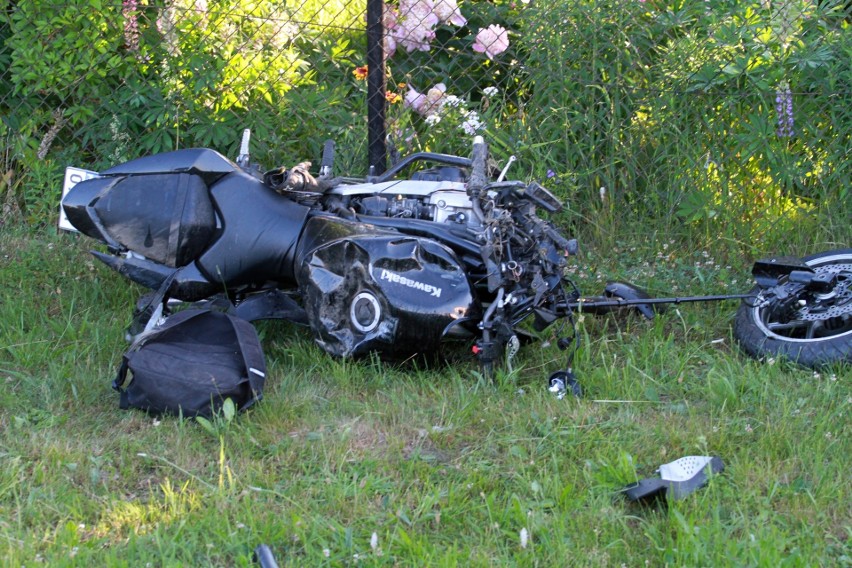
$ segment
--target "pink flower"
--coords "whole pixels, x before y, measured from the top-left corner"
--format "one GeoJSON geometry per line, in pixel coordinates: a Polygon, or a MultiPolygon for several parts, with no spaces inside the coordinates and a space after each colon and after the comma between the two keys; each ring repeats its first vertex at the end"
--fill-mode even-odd
{"type": "Polygon", "coordinates": [[[488,27],[480,30],[472,47],[476,52],[485,53],[489,59],[493,59],[509,47],[508,33],[506,29],[496,24],[493,24],[488,27]]]}
{"type": "Polygon", "coordinates": [[[397,41],[395,36],[398,25],[398,14],[395,8],[385,3],[383,6],[383,12],[382,25],[384,33],[383,42],[383,54],[385,59],[394,55],[397,45],[397,41]]]}
{"type": "Polygon", "coordinates": [[[446,23],[458,26],[463,26],[468,22],[462,15],[457,4],[457,0],[434,0],[434,12],[441,23],[446,23]]]}
{"type": "Polygon", "coordinates": [[[409,87],[409,89],[405,96],[404,105],[405,107],[410,108],[419,114],[422,114],[422,110],[426,102],[426,98],[425,95],[409,87]]]}
{"type": "Polygon", "coordinates": [[[443,100],[446,88],[445,84],[440,83],[429,89],[425,95],[409,87],[409,91],[405,96],[404,106],[410,108],[422,116],[428,117],[438,112],[443,104],[443,100]]]}
{"type": "Polygon", "coordinates": [[[446,89],[445,84],[439,83],[427,91],[426,98],[426,107],[424,110],[424,114],[428,115],[438,111],[443,104],[443,100],[446,89]]]}
{"type": "Polygon", "coordinates": [[[435,37],[434,27],[439,23],[438,16],[434,13],[432,0],[401,0],[397,18],[397,25],[393,32],[393,36],[397,43],[405,48],[409,53],[415,50],[429,51],[431,42],[435,37]]]}

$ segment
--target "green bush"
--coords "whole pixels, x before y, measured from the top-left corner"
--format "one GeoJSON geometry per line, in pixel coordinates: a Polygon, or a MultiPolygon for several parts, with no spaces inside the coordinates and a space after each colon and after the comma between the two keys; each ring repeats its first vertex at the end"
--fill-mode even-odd
{"type": "MultiPolygon", "coordinates": [[[[389,105],[389,130],[402,151],[421,149],[467,153],[470,135],[462,129],[473,109],[499,160],[516,153],[522,162],[517,175],[545,178],[573,204],[572,215],[602,239],[652,220],[666,230],[713,240],[721,235],[739,246],[785,237],[795,228],[841,244],[848,239],[850,210],[848,156],[852,118],[844,97],[852,90],[850,12],[841,0],[691,3],[678,0],[611,2],[589,0],[567,3],[467,1],[459,3],[466,25],[438,24],[428,52],[399,49],[388,61],[390,99],[442,83],[460,105],[448,108],[440,124],[397,103],[389,105]],[[509,30],[509,49],[494,58],[471,50],[478,30],[496,23],[509,30]],[[492,86],[498,96],[482,96],[492,86]]],[[[141,155],[182,147],[211,146],[233,157],[243,128],[253,129],[253,157],[268,166],[317,158],[325,138],[337,139],[339,173],[363,173],[366,168],[366,91],[351,72],[365,62],[364,2],[310,0],[295,7],[267,2],[173,0],[156,5],[129,0],[120,5],[91,0],[73,0],[57,6],[35,2],[3,3],[0,17],[0,105],[5,135],[4,172],[14,171],[12,188],[33,223],[52,221],[63,166],[77,164],[97,169],[141,155]]]]}
{"type": "Polygon", "coordinates": [[[527,42],[528,93],[523,118],[515,126],[516,138],[527,141],[528,159],[538,163],[539,176],[548,168],[560,174],[568,195],[578,201],[584,215],[600,219],[605,208],[598,198],[603,187],[622,213],[603,222],[651,217],[676,230],[686,222],[713,238],[721,234],[741,242],[815,224],[822,208],[849,210],[847,153],[849,145],[849,106],[835,104],[850,88],[848,25],[840,3],[791,0],[786,3],[716,3],[646,2],[605,3],[593,1],[534,7],[524,14],[519,33],[527,42]],[[779,114],[775,103],[789,86],[795,124],[786,132],[786,103],[779,114]]]}
{"type": "MultiPolygon", "coordinates": [[[[248,3],[226,0],[201,3],[177,0],[160,7],[132,2],[113,4],[92,0],[74,0],[59,6],[31,1],[5,6],[0,18],[2,73],[9,81],[0,92],[5,131],[7,168],[16,171],[15,191],[25,204],[27,221],[37,224],[53,222],[63,168],[73,164],[99,169],[143,155],[185,147],[207,146],[234,157],[243,128],[254,130],[253,156],[268,165],[318,156],[324,138],[338,134],[355,143],[363,101],[353,99],[348,75],[355,64],[352,32],[344,27],[333,34],[315,24],[318,2],[306,2],[294,10],[266,2],[248,3]]],[[[338,14],[351,14],[358,8],[338,2],[338,14]]],[[[355,163],[351,153],[343,151],[340,162],[355,163]]]]}

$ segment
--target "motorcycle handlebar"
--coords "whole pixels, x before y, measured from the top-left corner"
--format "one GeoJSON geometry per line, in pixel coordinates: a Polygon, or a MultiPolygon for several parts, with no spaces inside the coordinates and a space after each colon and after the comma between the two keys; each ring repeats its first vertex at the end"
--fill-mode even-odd
{"type": "Polygon", "coordinates": [[[251,133],[250,129],[244,129],[242,136],[239,155],[237,159],[237,164],[244,168],[248,168],[250,161],[250,139],[251,133]]]}
{"type": "Polygon", "coordinates": [[[321,165],[319,173],[320,177],[328,177],[332,175],[335,152],[335,142],[332,140],[327,140],[324,145],[322,156],[321,165]]]}
{"type": "Polygon", "coordinates": [[[375,183],[381,183],[393,179],[395,175],[415,161],[432,161],[462,167],[471,167],[472,163],[471,159],[445,154],[429,152],[419,152],[408,155],[384,173],[376,177],[368,178],[368,181],[375,183]]]}
{"type": "Polygon", "coordinates": [[[487,177],[486,165],[487,161],[487,146],[481,136],[475,136],[472,151],[472,168],[471,175],[468,187],[470,191],[477,193],[484,189],[488,182],[487,177]]]}

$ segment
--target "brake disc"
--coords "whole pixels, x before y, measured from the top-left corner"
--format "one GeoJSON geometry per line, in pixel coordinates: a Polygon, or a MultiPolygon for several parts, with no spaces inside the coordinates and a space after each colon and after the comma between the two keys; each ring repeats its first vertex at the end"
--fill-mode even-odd
{"type": "Polygon", "coordinates": [[[836,264],[815,268],[815,273],[838,272],[837,283],[829,293],[817,293],[813,294],[815,302],[811,304],[805,304],[797,309],[797,317],[804,321],[814,321],[829,320],[835,318],[852,315],[852,264],[836,264]]]}

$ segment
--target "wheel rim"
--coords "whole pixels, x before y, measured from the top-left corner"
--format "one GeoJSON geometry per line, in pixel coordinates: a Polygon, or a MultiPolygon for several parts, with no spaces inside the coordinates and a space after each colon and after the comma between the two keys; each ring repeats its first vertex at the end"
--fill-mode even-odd
{"type": "MultiPolygon", "coordinates": [[[[797,299],[806,301],[804,306],[799,305],[792,309],[779,309],[777,305],[758,305],[753,308],[753,316],[757,326],[766,336],[787,342],[795,342],[808,343],[831,340],[841,337],[852,335],[852,254],[842,253],[813,259],[805,262],[818,273],[832,273],[837,275],[837,284],[830,294],[815,294],[800,290],[795,294],[797,299]]],[[[796,292],[795,284],[785,282],[778,286],[788,288],[788,292],[796,292]]]]}

